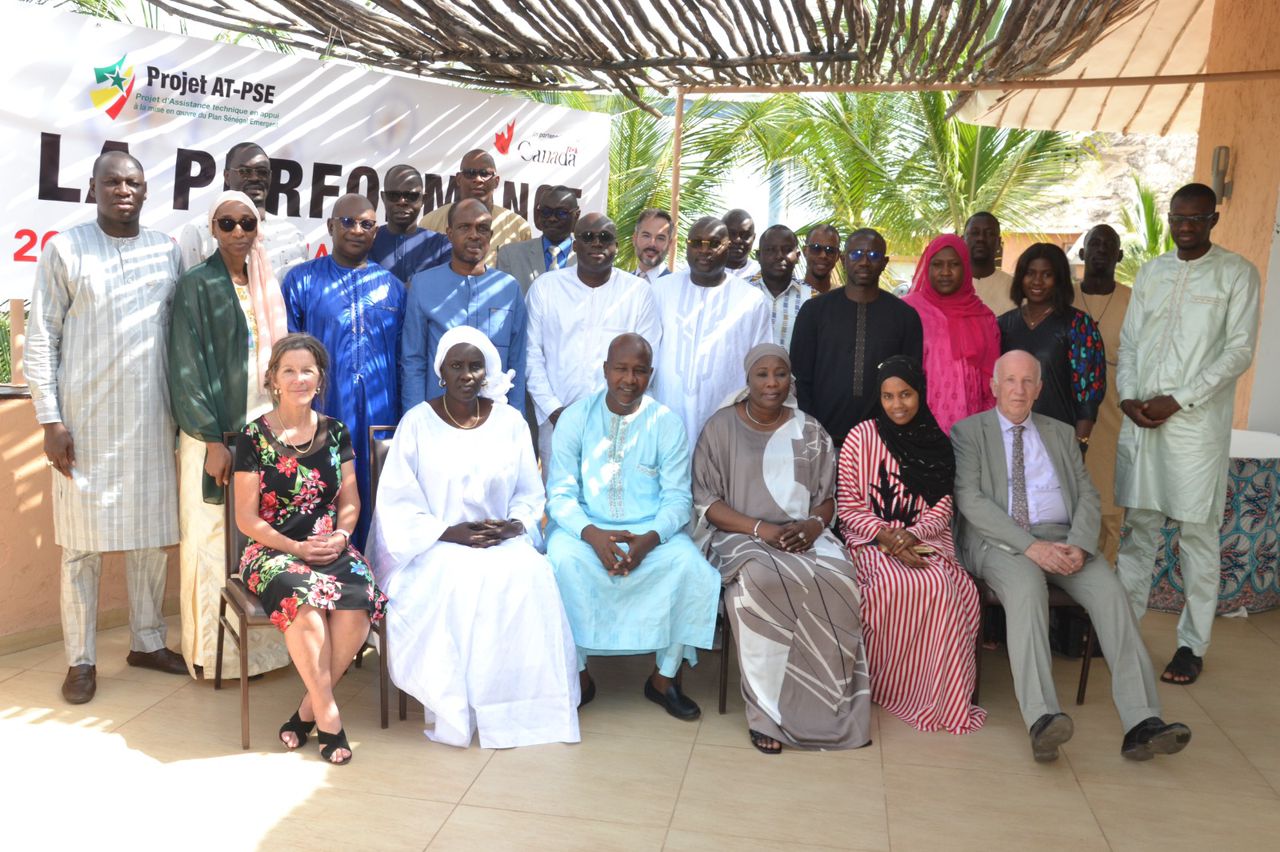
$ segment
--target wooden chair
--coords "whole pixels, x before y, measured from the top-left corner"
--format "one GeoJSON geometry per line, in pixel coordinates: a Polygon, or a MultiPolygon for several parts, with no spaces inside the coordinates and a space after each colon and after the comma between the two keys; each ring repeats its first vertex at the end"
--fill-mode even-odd
{"type": "MultiPolygon", "coordinates": [[[[226,578],[219,605],[219,624],[217,637],[214,688],[221,689],[225,633],[229,631],[237,644],[240,668],[242,749],[250,748],[248,679],[249,631],[253,627],[273,626],[257,595],[249,591],[239,571],[239,563],[248,539],[238,528],[235,518],[234,473],[226,488],[224,504],[225,546],[224,551],[226,578]],[[228,616],[229,607],[236,619],[234,625],[228,616]]],[[[388,678],[385,660],[385,620],[373,627],[380,640],[381,728],[388,728],[388,678]]],[[[235,439],[237,433],[225,433],[224,438],[229,447],[234,471],[236,454],[235,439]]]]}
{"type": "Polygon", "coordinates": [[[713,650],[720,650],[720,662],[718,678],[718,713],[723,716],[726,712],[726,707],[729,661],[733,646],[732,630],[726,608],[723,587],[722,587],[718,606],[717,621],[713,650]]]}
{"type": "MultiPolygon", "coordinates": [[[[1050,609],[1061,609],[1070,610],[1083,617],[1086,625],[1084,641],[1084,649],[1075,705],[1084,704],[1090,666],[1098,642],[1087,611],[1062,589],[1050,583],[1048,589],[1048,604],[1050,609]]],[[[975,652],[975,681],[972,701],[976,705],[979,701],[981,671],[984,648],[983,643],[990,611],[1003,605],[992,589],[982,580],[970,575],[976,584],[980,597],[981,614],[975,652]]]]}

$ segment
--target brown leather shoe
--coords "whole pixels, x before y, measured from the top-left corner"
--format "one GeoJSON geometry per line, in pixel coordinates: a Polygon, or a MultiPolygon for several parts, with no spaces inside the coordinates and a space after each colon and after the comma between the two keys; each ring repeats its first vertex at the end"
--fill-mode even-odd
{"type": "Polygon", "coordinates": [[[87,703],[94,697],[96,690],[96,666],[86,664],[69,667],[67,674],[61,689],[62,695],[67,702],[74,705],[87,703]]]}
{"type": "Polygon", "coordinates": [[[125,661],[131,666],[148,668],[170,674],[187,675],[188,671],[184,658],[179,654],[167,648],[162,648],[152,652],[130,651],[125,661]]]}

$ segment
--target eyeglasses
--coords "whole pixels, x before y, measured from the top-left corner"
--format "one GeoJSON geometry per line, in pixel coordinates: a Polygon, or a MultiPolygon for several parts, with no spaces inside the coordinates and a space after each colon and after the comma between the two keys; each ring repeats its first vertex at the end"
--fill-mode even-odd
{"type": "Polygon", "coordinates": [[[687,247],[691,249],[708,250],[714,250],[720,248],[726,242],[722,239],[691,239],[687,241],[687,247]]]}
{"type": "Polygon", "coordinates": [[[1188,223],[1199,224],[1209,223],[1217,214],[1212,213],[1188,216],[1186,215],[1178,215],[1170,213],[1167,217],[1168,225],[1175,226],[1188,223]]]}
{"type": "Polygon", "coordinates": [[[497,172],[493,169],[487,169],[464,168],[459,173],[466,178],[486,180],[495,176],[497,172]]]}
{"type": "Polygon", "coordinates": [[[226,233],[232,233],[237,225],[246,233],[253,233],[257,227],[257,219],[249,216],[238,219],[239,220],[229,217],[221,217],[215,220],[220,230],[226,233]]]}
{"type": "Polygon", "coordinates": [[[553,218],[560,221],[567,221],[572,215],[574,211],[568,208],[554,208],[546,206],[538,206],[535,211],[540,216],[544,218],[553,218]]]}
{"type": "Polygon", "coordinates": [[[388,191],[383,192],[384,197],[388,204],[405,203],[414,204],[422,198],[422,193],[415,191],[388,191]]]}
{"type": "Polygon", "coordinates": [[[233,169],[242,179],[257,178],[265,180],[271,178],[271,168],[259,166],[259,167],[242,166],[233,169]]]}
{"type": "Polygon", "coordinates": [[[871,250],[854,249],[847,252],[847,256],[850,261],[855,263],[865,258],[873,263],[880,261],[885,257],[885,252],[881,251],[871,250]]]}
{"type": "Polygon", "coordinates": [[[353,217],[343,216],[336,219],[345,230],[353,230],[358,225],[360,229],[367,232],[375,229],[377,225],[376,221],[367,219],[362,219],[358,220],[353,217]]]}
{"type": "Polygon", "coordinates": [[[804,247],[807,252],[817,254],[825,254],[829,256],[833,256],[838,254],[841,250],[836,246],[827,246],[815,244],[809,244],[804,247]]]}
{"type": "Polygon", "coordinates": [[[576,238],[584,243],[589,244],[593,243],[605,246],[613,244],[616,240],[616,234],[605,231],[584,231],[577,234],[576,238]]]}

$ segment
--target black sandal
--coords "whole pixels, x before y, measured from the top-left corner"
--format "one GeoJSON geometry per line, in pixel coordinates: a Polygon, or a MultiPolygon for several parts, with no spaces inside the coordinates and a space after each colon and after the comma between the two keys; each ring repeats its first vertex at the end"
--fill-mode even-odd
{"type": "Polygon", "coordinates": [[[295,711],[288,721],[281,726],[278,736],[290,751],[304,746],[308,741],[308,737],[315,725],[315,720],[308,722],[301,720],[299,711],[295,711]],[[297,738],[297,744],[291,747],[283,739],[283,734],[292,732],[297,738]]]}
{"type": "Polygon", "coordinates": [[[1188,646],[1180,646],[1160,677],[1161,681],[1177,685],[1190,685],[1197,680],[1203,668],[1203,658],[1195,655],[1188,646]],[[1175,678],[1186,678],[1181,680],[1175,678]]]}
{"type": "Polygon", "coordinates": [[[782,749],[782,743],[773,738],[750,728],[748,732],[753,746],[762,753],[768,755],[777,755],[781,753],[782,749]],[[768,743],[773,743],[777,748],[770,748],[768,743]]]}
{"type": "Polygon", "coordinates": [[[344,765],[349,762],[353,756],[344,729],[340,729],[338,733],[329,733],[322,730],[317,730],[318,741],[321,745],[320,754],[325,761],[334,765],[344,765]],[[340,749],[346,749],[349,753],[345,759],[338,761],[332,761],[332,756],[340,749]]]}

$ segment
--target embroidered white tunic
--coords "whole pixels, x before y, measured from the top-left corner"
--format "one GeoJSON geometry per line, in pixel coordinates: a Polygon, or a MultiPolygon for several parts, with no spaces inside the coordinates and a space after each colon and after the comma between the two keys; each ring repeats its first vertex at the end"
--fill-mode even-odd
{"type": "Polygon", "coordinates": [[[65,548],[100,552],[167,546],[177,542],[176,426],[171,416],[167,386],[167,341],[170,305],[182,264],[178,247],[165,233],[143,228],[135,238],[108,237],[95,222],[74,227],[50,239],[38,262],[25,360],[26,372],[39,423],[64,422],[74,441],[74,477],[52,476],[55,540],[65,548]]]}

